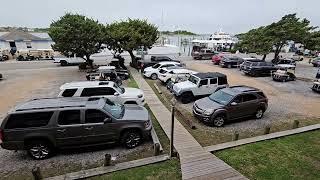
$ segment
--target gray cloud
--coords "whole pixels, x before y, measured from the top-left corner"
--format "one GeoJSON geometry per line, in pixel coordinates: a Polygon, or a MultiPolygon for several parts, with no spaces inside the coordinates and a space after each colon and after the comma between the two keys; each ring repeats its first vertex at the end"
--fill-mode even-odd
{"type": "Polygon", "coordinates": [[[175,0],[161,0],[157,1],[147,0],[27,0],[2,0],[1,5],[0,18],[0,26],[16,26],[39,27],[48,27],[51,22],[68,12],[83,14],[98,20],[103,23],[117,21],[125,19],[129,17],[147,19],[151,22],[157,24],[159,28],[169,30],[184,29],[200,33],[211,33],[217,31],[220,27],[225,31],[233,33],[244,32],[254,27],[268,24],[276,20],[280,19],[283,15],[296,12],[299,17],[305,17],[309,19],[313,25],[318,26],[320,22],[318,10],[320,6],[320,1],[316,0],[308,0],[304,1],[294,0],[207,0],[185,0],[181,1],[175,0]]]}

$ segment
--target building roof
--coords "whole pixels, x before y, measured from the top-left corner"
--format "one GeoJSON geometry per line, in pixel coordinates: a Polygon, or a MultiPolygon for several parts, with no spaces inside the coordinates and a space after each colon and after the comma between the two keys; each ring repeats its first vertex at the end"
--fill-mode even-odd
{"type": "Polygon", "coordinates": [[[27,32],[15,30],[15,31],[8,32],[0,36],[0,41],[37,41],[50,40],[47,38],[43,38],[39,37],[27,32]]]}
{"type": "Polygon", "coordinates": [[[226,78],[226,75],[218,72],[209,72],[205,73],[198,73],[194,75],[200,78],[200,79],[211,78],[221,77],[226,78]]]}

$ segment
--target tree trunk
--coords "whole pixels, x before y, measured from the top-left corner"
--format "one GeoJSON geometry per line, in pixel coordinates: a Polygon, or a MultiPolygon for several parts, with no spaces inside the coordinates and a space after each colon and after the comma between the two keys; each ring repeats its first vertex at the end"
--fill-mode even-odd
{"type": "Polygon", "coordinates": [[[132,64],[132,67],[137,68],[137,61],[135,55],[134,55],[132,50],[128,50],[128,52],[130,55],[132,62],[131,60],[132,64]]]}
{"type": "Polygon", "coordinates": [[[89,66],[93,69],[93,60],[90,59],[90,55],[88,54],[86,54],[86,61],[89,66]]]}
{"type": "Polygon", "coordinates": [[[279,55],[283,46],[285,45],[283,44],[281,44],[277,46],[276,49],[274,59],[278,60],[277,59],[279,58],[279,55]]]}
{"type": "Polygon", "coordinates": [[[265,61],[267,55],[265,54],[264,53],[262,60],[265,61]]]}

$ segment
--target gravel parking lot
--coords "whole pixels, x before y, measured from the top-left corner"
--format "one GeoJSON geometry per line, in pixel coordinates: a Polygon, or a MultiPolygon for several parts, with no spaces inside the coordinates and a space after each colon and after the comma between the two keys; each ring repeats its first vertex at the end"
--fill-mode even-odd
{"type": "MultiPolygon", "coordinates": [[[[0,81],[0,122],[9,109],[14,107],[17,104],[34,98],[49,97],[55,97],[59,92],[59,87],[64,83],[72,81],[85,80],[85,73],[79,72],[77,67],[59,67],[51,62],[14,62],[10,63],[3,63],[0,67],[0,73],[4,74],[4,80],[0,81]]],[[[118,146],[106,146],[94,148],[78,149],[64,151],[49,159],[38,161],[33,160],[24,152],[17,152],[5,150],[0,148],[0,162],[1,166],[0,171],[0,179],[31,179],[31,170],[35,165],[40,166],[46,176],[51,176],[74,170],[86,169],[94,166],[101,165],[105,154],[109,153],[119,161],[125,161],[129,158],[135,156],[141,157],[145,153],[152,152],[152,143],[149,141],[134,149],[129,150],[117,145],[118,146]]]]}

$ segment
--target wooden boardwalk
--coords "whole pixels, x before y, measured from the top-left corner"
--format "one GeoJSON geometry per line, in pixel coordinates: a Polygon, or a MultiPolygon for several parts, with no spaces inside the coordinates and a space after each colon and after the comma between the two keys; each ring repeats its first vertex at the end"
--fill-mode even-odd
{"type": "MultiPolygon", "coordinates": [[[[180,122],[176,120],[175,123],[174,146],[177,151],[178,151],[181,165],[182,179],[206,179],[211,180],[230,179],[248,179],[242,175],[230,166],[223,161],[216,157],[212,154],[204,150],[202,147],[194,138],[183,126],[180,122]]],[[[171,117],[171,112],[163,105],[147,82],[143,78],[140,73],[135,70],[131,68],[131,74],[136,81],[138,85],[144,92],[146,101],[165,133],[170,139],[171,117]]]]}

